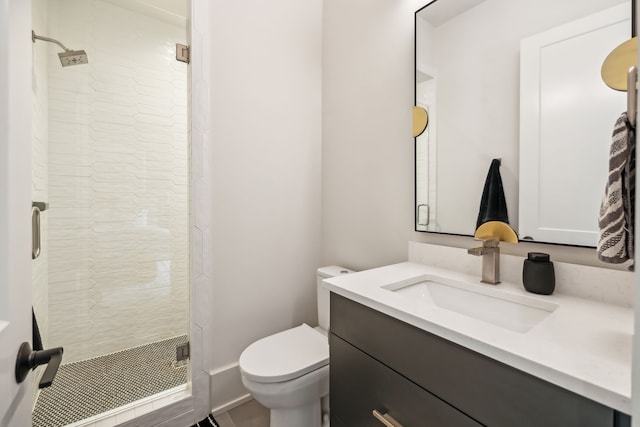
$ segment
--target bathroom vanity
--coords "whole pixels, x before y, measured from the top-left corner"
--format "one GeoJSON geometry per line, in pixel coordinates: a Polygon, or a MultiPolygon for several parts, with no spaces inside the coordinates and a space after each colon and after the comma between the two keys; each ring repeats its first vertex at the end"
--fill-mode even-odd
{"type": "Polygon", "coordinates": [[[330,345],[331,423],[333,427],[375,426],[373,410],[390,415],[402,426],[465,426],[573,427],[617,427],[630,426],[630,418],[625,414],[513,368],[336,294],[331,295],[331,326],[330,345]]]}
{"type": "Polygon", "coordinates": [[[324,282],[331,291],[330,378],[331,423],[333,427],[371,426],[376,425],[400,426],[583,427],[630,427],[630,348],[632,324],[631,310],[567,296],[533,297],[508,283],[502,288],[470,282],[473,278],[462,274],[413,263],[403,263],[324,282]],[[457,292],[470,292],[499,299],[503,297],[518,304],[533,304],[537,310],[548,311],[539,318],[531,318],[514,327],[500,324],[501,320],[477,317],[471,312],[463,313],[465,300],[481,310],[504,311],[463,295],[451,294],[462,306],[445,308],[437,299],[435,290],[422,289],[430,301],[423,301],[420,295],[402,296],[395,290],[442,280],[445,286],[463,286],[457,292]],[[446,281],[453,277],[460,282],[446,281]]]}

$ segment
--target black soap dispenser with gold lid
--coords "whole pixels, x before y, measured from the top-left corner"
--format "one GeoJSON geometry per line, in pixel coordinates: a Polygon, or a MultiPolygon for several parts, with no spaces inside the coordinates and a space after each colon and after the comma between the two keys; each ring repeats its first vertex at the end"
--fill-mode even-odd
{"type": "Polygon", "coordinates": [[[549,254],[537,252],[529,252],[527,258],[524,262],[523,269],[523,284],[526,290],[533,293],[545,295],[549,295],[553,293],[555,288],[555,275],[553,263],[550,260],[549,254]]]}

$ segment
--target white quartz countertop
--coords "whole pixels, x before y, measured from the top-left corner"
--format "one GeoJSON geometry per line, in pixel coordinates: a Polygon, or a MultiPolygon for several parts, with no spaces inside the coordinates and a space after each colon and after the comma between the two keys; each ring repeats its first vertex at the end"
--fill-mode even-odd
{"type": "Polygon", "coordinates": [[[448,340],[627,414],[631,414],[631,364],[633,321],[633,309],[558,293],[548,296],[529,293],[519,284],[504,282],[498,285],[487,285],[479,282],[479,277],[417,263],[406,262],[323,280],[323,286],[333,292],[448,340]],[[558,304],[558,308],[527,332],[518,332],[434,305],[425,305],[382,287],[409,280],[425,274],[430,274],[468,283],[477,283],[477,287],[489,287],[512,296],[520,295],[558,304]]]}

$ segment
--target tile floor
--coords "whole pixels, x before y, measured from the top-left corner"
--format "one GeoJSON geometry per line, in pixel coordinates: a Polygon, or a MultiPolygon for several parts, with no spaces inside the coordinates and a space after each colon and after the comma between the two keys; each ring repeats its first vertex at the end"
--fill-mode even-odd
{"type": "Polygon", "coordinates": [[[216,421],[220,424],[220,427],[269,427],[269,410],[254,400],[250,401],[229,411],[215,416],[216,421]]]}
{"type": "MultiPolygon", "coordinates": [[[[117,408],[186,383],[187,379],[187,365],[175,365],[176,346],[187,341],[187,335],[173,338],[82,361],[61,365],[52,386],[41,390],[33,414],[33,427],[59,427],[74,423],[117,408]]],[[[124,422],[125,413],[119,416],[124,422]]],[[[134,412],[126,412],[133,418],[134,412]]]]}

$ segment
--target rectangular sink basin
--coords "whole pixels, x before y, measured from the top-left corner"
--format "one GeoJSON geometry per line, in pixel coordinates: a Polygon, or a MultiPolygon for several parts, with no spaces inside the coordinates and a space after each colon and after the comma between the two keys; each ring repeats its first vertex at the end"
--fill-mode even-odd
{"type": "Polygon", "coordinates": [[[410,281],[384,286],[383,288],[405,297],[419,304],[432,305],[499,326],[510,330],[523,333],[528,331],[543,320],[558,307],[558,304],[551,302],[516,294],[512,294],[493,288],[489,288],[480,284],[470,284],[432,275],[425,275],[410,281]]]}

